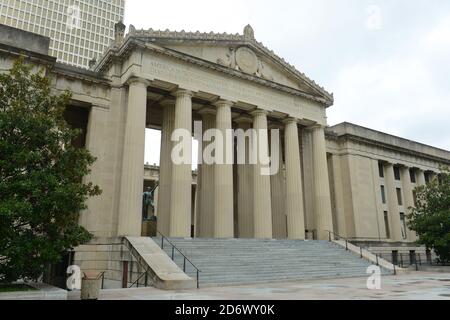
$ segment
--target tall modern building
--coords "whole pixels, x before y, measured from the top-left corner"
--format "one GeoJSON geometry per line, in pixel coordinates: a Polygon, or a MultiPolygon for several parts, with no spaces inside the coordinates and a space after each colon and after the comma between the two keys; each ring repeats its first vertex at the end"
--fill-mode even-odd
{"type": "Polygon", "coordinates": [[[93,58],[100,57],[112,43],[114,39],[114,24],[119,21],[123,21],[124,15],[125,0],[0,0],[0,23],[27,31],[50,37],[50,55],[57,57],[59,61],[80,67],[88,67],[89,61],[93,58]]]}

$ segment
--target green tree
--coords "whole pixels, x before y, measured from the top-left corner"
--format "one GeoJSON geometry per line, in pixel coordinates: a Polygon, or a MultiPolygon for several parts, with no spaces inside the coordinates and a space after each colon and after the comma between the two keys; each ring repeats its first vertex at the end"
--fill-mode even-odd
{"type": "Polygon", "coordinates": [[[84,209],[87,198],[101,193],[97,185],[83,183],[83,179],[90,171],[90,167],[95,160],[87,150],[74,147],[71,142],[81,133],[69,127],[64,118],[64,112],[72,95],[68,92],[58,95],[52,94],[49,78],[44,75],[44,71],[36,72],[31,66],[24,63],[23,59],[18,59],[9,73],[0,74],[0,282],[10,282],[20,279],[37,280],[49,264],[59,262],[62,253],[90,240],[91,236],[85,229],[78,225],[79,214],[84,209]]]}
{"type": "Polygon", "coordinates": [[[424,245],[430,250],[434,250],[439,258],[439,262],[444,263],[450,262],[450,175],[449,170],[446,166],[438,177],[431,180],[427,185],[416,188],[416,207],[412,208],[412,212],[409,218],[409,225],[410,229],[416,232],[419,238],[418,243],[424,245]]]}

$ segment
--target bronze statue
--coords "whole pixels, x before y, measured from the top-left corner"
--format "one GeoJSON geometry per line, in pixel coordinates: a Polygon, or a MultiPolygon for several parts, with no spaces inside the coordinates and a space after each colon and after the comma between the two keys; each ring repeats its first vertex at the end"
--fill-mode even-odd
{"type": "Polygon", "coordinates": [[[154,210],[154,193],[158,186],[158,184],[156,184],[154,188],[149,187],[146,189],[148,190],[143,193],[142,220],[144,221],[149,220],[153,220],[155,219],[154,210]],[[148,215],[148,211],[151,207],[152,211],[152,215],[149,219],[148,215]]]}

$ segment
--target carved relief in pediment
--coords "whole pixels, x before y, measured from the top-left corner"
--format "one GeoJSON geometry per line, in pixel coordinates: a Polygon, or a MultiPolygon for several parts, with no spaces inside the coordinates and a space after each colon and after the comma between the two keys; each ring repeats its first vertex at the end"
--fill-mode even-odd
{"type": "Polygon", "coordinates": [[[273,80],[273,76],[264,68],[264,64],[252,50],[246,47],[240,47],[236,50],[235,48],[230,48],[230,52],[226,54],[226,59],[220,58],[216,62],[224,66],[263,78],[269,80],[273,80]]]}
{"type": "Polygon", "coordinates": [[[240,70],[246,73],[252,74],[256,74],[259,68],[260,63],[258,58],[254,52],[248,48],[246,47],[240,47],[236,52],[236,63],[240,70]]]}

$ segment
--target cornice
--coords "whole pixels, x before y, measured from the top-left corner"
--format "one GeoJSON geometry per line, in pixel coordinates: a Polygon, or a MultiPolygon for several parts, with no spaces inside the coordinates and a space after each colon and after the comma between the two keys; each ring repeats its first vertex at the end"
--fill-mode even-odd
{"type": "Polygon", "coordinates": [[[279,57],[272,51],[266,48],[263,44],[258,42],[254,39],[240,34],[187,32],[183,31],[179,32],[152,30],[137,30],[130,26],[130,31],[124,40],[123,44],[119,47],[115,46],[111,46],[102,57],[99,61],[95,69],[100,72],[105,72],[109,65],[119,58],[125,59],[134,48],[139,47],[145,48],[188,62],[229,74],[236,77],[250,81],[310,100],[321,104],[328,107],[334,104],[334,97],[323,88],[297,70],[283,59],[279,57]],[[162,47],[154,43],[152,43],[157,40],[188,41],[202,41],[206,42],[215,41],[231,41],[238,44],[247,45],[265,54],[277,62],[288,72],[299,78],[319,92],[318,96],[313,95],[294,88],[236,70],[196,57],[170,49],[162,47]]]}
{"type": "Polygon", "coordinates": [[[131,24],[129,33],[126,37],[132,37],[146,39],[146,40],[150,39],[154,41],[159,40],[186,41],[206,42],[217,41],[222,41],[235,42],[249,45],[259,50],[271,58],[285,68],[289,72],[302,80],[312,87],[320,92],[328,102],[332,105],[334,101],[333,94],[327,92],[325,88],[321,86],[301,72],[296,69],[293,65],[289,63],[283,58],[277,55],[274,51],[267,48],[263,43],[259,42],[254,38],[253,31],[250,26],[247,26],[242,35],[238,33],[234,34],[208,32],[210,33],[192,32],[187,32],[183,30],[179,32],[175,31],[171,31],[167,29],[163,31],[150,29],[146,30],[142,29],[137,31],[131,24]],[[248,30],[249,27],[251,34],[245,34],[248,30]]]}
{"type": "Polygon", "coordinates": [[[50,69],[53,74],[61,75],[68,78],[85,81],[97,84],[100,84],[108,86],[111,84],[111,81],[107,79],[100,76],[99,73],[80,68],[76,67],[66,64],[58,62],[50,69]]]}
{"type": "Polygon", "coordinates": [[[346,134],[336,137],[333,135],[327,134],[327,138],[331,137],[330,138],[334,140],[339,140],[343,139],[347,141],[352,141],[365,144],[370,146],[374,146],[393,151],[411,155],[418,157],[427,159],[443,163],[450,165],[450,159],[447,159],[425,153],[393,145],[378,141],[369,139],[362,137],[350,134],[346,134]]]}
{"type": "Polygon", "coordinates": [[[124,44],[119,48],[111,47],[100,61],[96,68],[97,72],[105,72],[109,65],[118,59],[126,59],[133,49],[139,47],[148,50],[183,61],[201,66],[210,69],[224,73],[271,88],[290,94],[304,98],[308,100],[316,102],[325,106],[326,107],[332,105],[332,102],[324,98],[315,96],[293,88],[251,75],[244,73],[240,71],[228,68],[219,64],[208,61],[170,49],[159,46],[155,44],[146,42],[133,37],[127,37],[124,44]]]}

